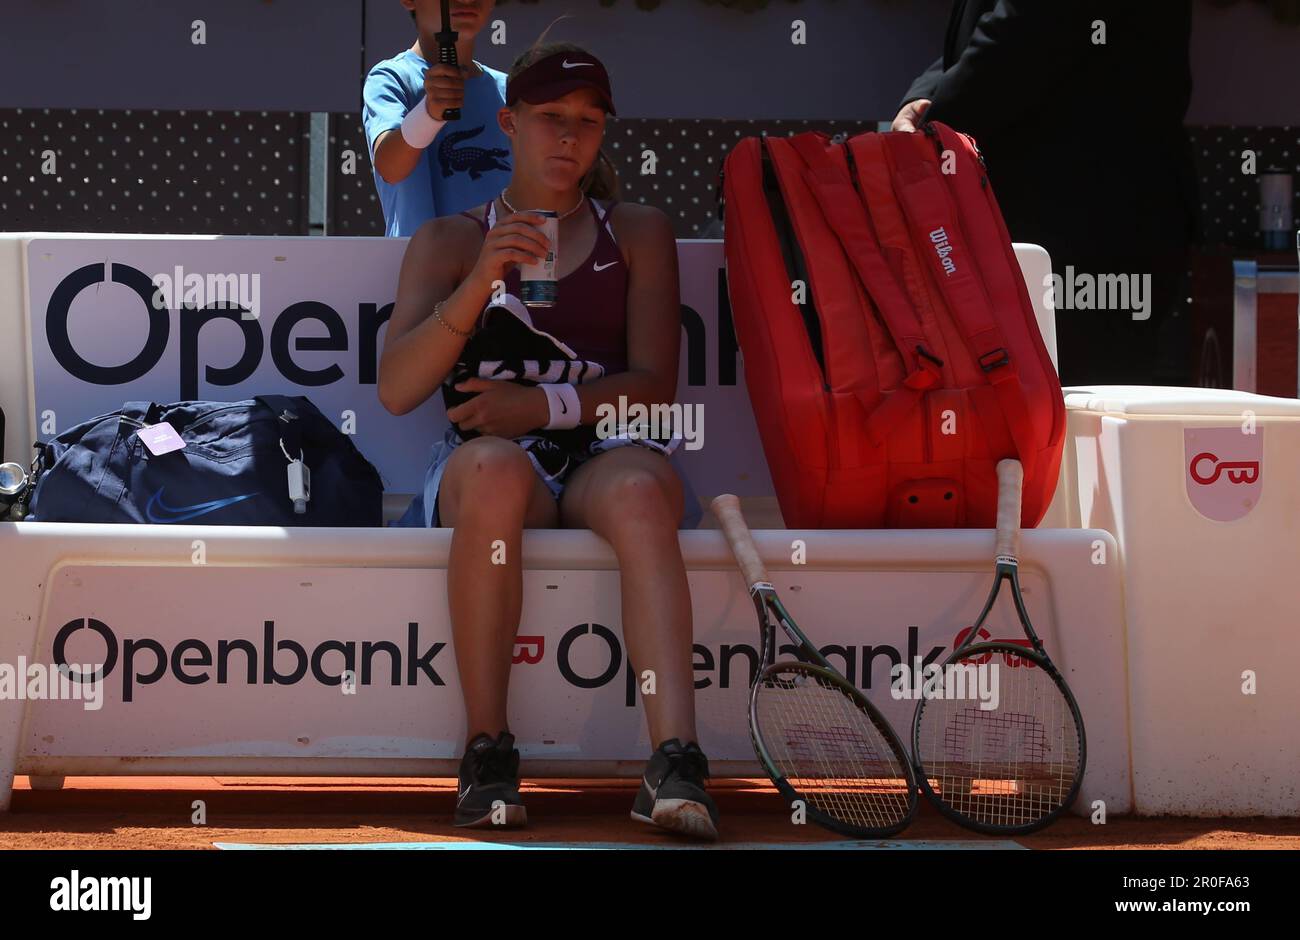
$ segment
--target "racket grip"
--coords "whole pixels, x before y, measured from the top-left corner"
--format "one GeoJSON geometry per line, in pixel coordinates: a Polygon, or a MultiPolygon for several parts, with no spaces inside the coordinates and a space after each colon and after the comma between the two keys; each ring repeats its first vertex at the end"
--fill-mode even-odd
{"type": "Polygon", "coordinates": [[[724,534],[727,539],[748,586],[752,589],[756,583],[769,581],[768,575],[759,555],[757,547],[741,511],[739,499],[733,494],[723,494],[716,497],[711,504],[711,510],[720,521],[724,534]]]}
{"type": "MultiPolygon", "coordinates": [[[[452,29],[448,3],[444,2],[442,6],[443,28],[436,36],[439,48],[439,63],[459,67],[457,51],[455,44],[458,38],[458,33],[452,29]]],[[[442,117],[443,122],[457,121],[461,119],[461,108],[445,108],[442,117]]]]}
{"type": "Polygon", "coordinates": [[[1023,470],[1021,463],[1013,459],[1003,459],[996,465],[998,481],[998,502],[996,540],[996,555],[1018,559],[1022,504],[1023,470]]]}
{"type": "MultiPolygon", "coordinates": [[[[440,44],[440,63],[447,64],[458,68],[458,59],[454,42],[444,45],[440,44]]],[[[445,108],[442,117],[443,122],[459,121],[461,117],[461,108],[445,108]]]]}

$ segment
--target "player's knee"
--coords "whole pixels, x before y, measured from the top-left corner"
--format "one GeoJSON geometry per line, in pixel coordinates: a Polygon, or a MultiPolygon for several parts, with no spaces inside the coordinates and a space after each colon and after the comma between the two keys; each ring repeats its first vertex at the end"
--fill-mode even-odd
{"type": "Polygon", "coordinates": [[[602,492],[601,508],[602,528],[611,534],[637,536],[656,529],[675,530],[677,522],[674,507],[679,505],[681,485],[674,475],[666,476],[647,468],[632,467],[623,469],[608,481],[602,492]]]}
{"type": "Polygon", "coordinates": [[[468,441],[457,448],[449,458],[444,481],[459,505],[485,505],[524,504],[532,492],[535,476],[530,461],[518,445],[502,438],[485,436],[468,441]]]}

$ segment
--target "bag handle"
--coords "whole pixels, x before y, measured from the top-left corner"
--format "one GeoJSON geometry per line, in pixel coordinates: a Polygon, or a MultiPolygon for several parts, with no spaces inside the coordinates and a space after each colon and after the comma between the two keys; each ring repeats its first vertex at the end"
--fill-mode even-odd
{"type": "Polygon", "coordinates": [[[163,409],[162,405],[152,401],[127,401],[119,412],[119,432],[125,434],[133,433],[143,426],[156,424],[161,420],[163,409]]]}

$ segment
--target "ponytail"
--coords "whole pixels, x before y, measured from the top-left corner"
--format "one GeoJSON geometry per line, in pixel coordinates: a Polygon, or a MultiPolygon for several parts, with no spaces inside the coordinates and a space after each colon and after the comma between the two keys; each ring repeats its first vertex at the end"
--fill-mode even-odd
{"type": "Polygon", "coordinates": [[[620,197],[620,183],[616,169],[602,147],[595,162],[585,178],[581,187],[584,193],[592,198],[603,200],[613,200],[617,201],[620,197]]]}

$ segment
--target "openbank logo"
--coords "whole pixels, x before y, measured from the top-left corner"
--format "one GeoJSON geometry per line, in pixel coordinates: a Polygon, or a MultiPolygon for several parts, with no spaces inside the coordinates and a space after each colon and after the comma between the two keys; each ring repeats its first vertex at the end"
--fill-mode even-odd
{"type": "MultiPolygon", "coordinates": [[[[618,634],[600,623],[583,623],[568,629],[559,640],[553,657],[562,679],[575,687],[591,690],[602,688],[622,676],[625,707],[635,707],[639,680],[626,656],[618,634]],[[575,662],[574,645],[600,643],[604,648],[591,648],[581,667],[575,662]]],[[[820,647],[821,654],[831,661],[849,682],[865,690],[872,689],[874,669],[886,662],[890,670],[904,661],[920,663],[923,669],[934,663],[944,654],[945,646],[935,646],[921,656],[919,626],[908,626],[905,650],[891,644],[830,644],[820,647]]],[[[691,649],[695,690],[740,688],[749,689],[757,674],[760,662],[759,649],[748,643],[707,645],[696,642],[691,649]]],[[[539,635],[517,635],[512,664],[541,665],[547,658],[546,637],[539,635]]],[[[778,655],[797,656],[800,649],[790,643],[779,646],[778,655]]]]}
{"type": "Polygon", "coordinates": [[[1213,521],[1228,522],[1243,518],[1259,504],[1263,488],[1262,471],[1265,427],[1255,425],[1252,433],[1243,433],[1240,427],[1204,427],[1184,429],[1184,465],[1185,489],[1190,503],[1199,514],[1213,521]]]}
{"type": "Polygon", "coordinates": [[[1232,484],[1253,484],[1259,479],[1260,461],[1221,461],[1214,453],[1203,452],[1193,457],[1189,469],[1193,480],[1199,485],[1209,485],[1215,483],[1225,471],[1228,475],[1228,482],[1232,484]]]}
{"type": "MultiPolygon", "coordinates": [[[[151,276],[127,262],[94,262],[69,271],[51,291],[45,310],[45,337],[57,365],[71,377],[92,385],[117,386],[134,382],[162,368],[179,375],[178,400],[198,400],[200,370],[205,383],[219,387],[236,386],[254,376],[268,351],[281,378],[294,385],[318,388],[344,380],[347,375],[359,386],[378,385],[379,333],[391,315],[394,303],[357,302],[353,331],[337,309],[320,299],[297,299],[263,318],[260,280],[252,274],[230,281],[230,275],[204,275],[201,291],[197,282],[200,275],[177,266],[171,275],[151,276]],[[79,349],[68,326],[72,307],[79,294],[107,282],[122,285],[135,293],[148,318],[148,332],[137,353],[124,364],[103,366],[94,362],[95,340],[83,338],[79,349]],[[336,353],[331,362],[318,368],[307,368],[294,357],[299,352],[336,353]],[[203,332],[215,320],[231,321],[239,329],[236,352],[230,350],[226,326],[203,332]],[[179,334],[179,362],[164,362],[174,321],[179,334]],[[205,352],[202,337],[219,348],[216,366],[205,352]],[[201,297],[206,303],[173,316],[172,311],[201,297]],[[299,323],[317,323],[306,335],[294,337],[299,323]],[[262,325],[265,319],[272,320],[269,338],[262,325]]],[[[739,355],[723,267],[716,270],[717,302],[716,342],[710,343],[703,315],[687,304],[680,305],[685,343],[685,378],[688,386],[735,387],[739,382],[739,355]],[[707,354],[713,354],[716,375],[709,380],[707,354]]]]}
{"type": "Polygon", "coordinates": [[[156,684],[168,675],[184,685],[218,684],[293,685],[309,678],[325,686],[343,686],[345,671],[358,678],[361,686],[369,685],[387,675],[390,686],[415,686],[422,677],[434,686],[446,685],[432,663],[448,644],[439,641],[422,647],[418,622],[409,622],[405,651],[392,641],[325,640],[310,649],[293,639],[276,639],[276,621],[264,620],[261,646],[246,638],[216,639],[215,644],[198,638],[179,639],[169,650],[158,638],[120,638],[110,626],[97,618],[69,620],[55,635],[52,652],[56,667],[66,667],[66,645],[83,629],[98,635],[102,644],[100,660],[103,664],[96,675],[86,676],[68,666],[72,681],[106,680],[118,673],[123,703],[133,702],[141,687],[156,684]],[[325,661],[328,656],[339,668],[334,672],[325,661]]]}
{"type": "MultiPolygon", "coordinates": [[[[170,645],[155,637],[120,637],[110,625],[96,618],[78,618],[65,623],[54,636],[52,651],[55,667],[65,666],[68,643],[76,641],[80,650],[89,645],[102,665],[94,674],[67,667],[72,682],[117,679],[123,704],[136,701],[147,688],[169,677],[183,685],[284,686],[307,682],[353,690],[384,683],[391,687],[446,686],[437,662],[448,643],[421,639],[419,622],[409,621],[405,645],[386,640],[325,639],[313,645],[278,636],[274,620],[264,620],[260,644],[248,638],[183,638],[170,645]]],[[[552,663],[565,683],[584,690],[601,689],[621,677],[625,707],[636,706],[639,681],[617,632],[600,623],[581,623],[564,630],[552,651],[543,635],[517,635],[512,658],[513,664],[546,668],[552,663]]],[[[904,650],[892,644],[824,645],[821,650],[854,685],[871,690],[873,672],[880,667],[888,671],[901,662],[920,662],[923,669],[939,659],[946,647],[936,645],[922,655],[918,626],[909,626],[904,650]]],[[[695,689],[750,687],[759,667],[759,649],[748,643],[694,644],[695,689]]],[[[794,656],[798,648],[786,643],[778,652],[794,656]]],[[[449,654],[441,661],[454,670],[449,654]]]]}
{"type": "MultiPolygon", "coordinates": [[[[319,387],[339,381],[345,376],[340,357],[322,368],[307,369],[293,355],[302,351],[346,353],[351,349],[348,329],[341,314],[324,302],[307,299],[290,304],[274,318],[268,343],[260,317],[260,281],[254,280],[228,282],[228,275],[215,275],[199,289],[195,275],[177,267],[173,275],[150,276],[127,263],[88,264],[67,274],[51,293],[45,313],[45,336],[56,362],[68,374],[91,385],[116,386],[133,382],[155,371],[166,352],[173,324],[172,310],[200,298],[208,302],[197,308],[185,307],[176,318],[179,335],[179,399],[197,400],[200,369],[207,384],[232,387],[251,378],[260,366],[267,348],[280,375],[293,385],[319,387]],[[137,354],[124,364],[103,366],[89,360],[73,342],[68,323],[73,303],[80,293],[108,280],[134,291],[148,315],[148,332],[137,354]],[[211,366],[201,352],[200,336],[206,326],[216,320],[232,321],[238,328],[243,347],[231,365],[211,366]],[[294,336],[297,326],[305,321],[315,322],[325,335],[294,336]]],[[[359,385],[377,384],[378,333],[391,314],[393,304],[360,303],[358,307],[355,370],[359,385]]]]}

